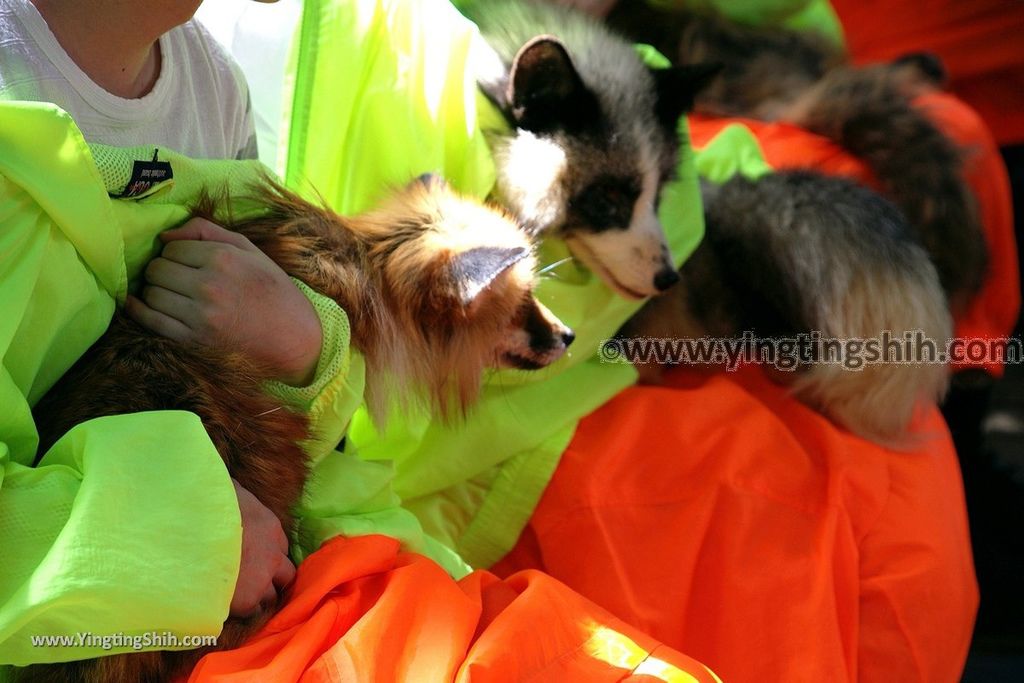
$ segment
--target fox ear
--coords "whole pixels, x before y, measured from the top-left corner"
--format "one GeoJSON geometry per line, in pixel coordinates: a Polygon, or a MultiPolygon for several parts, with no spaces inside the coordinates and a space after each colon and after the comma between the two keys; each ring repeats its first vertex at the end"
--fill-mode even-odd
{"type": "Polygon", "coordinates": [[[576,70],[565,46],[554,36],[542,35],[532,39],[520,48],[513,61],[509,77],[506,96],[515,124],[524,129],[535,132],[544,132],[557,129],[578,130],[595,121],[599,111],[596,97],[589,91],[576,70]]]}
{"type": "Polygon", "coordinates": [[[486,290],[499,275],[529,255],[529,250],[524,247],[516,247],[512,248],[484,246],[472,248],[456,254],[452,259],[449,266],[452,281],[455,288],[454,294],[464,308],[470,306],[482,292],[486,290]]]}
{"type": "Polygon", "coordinates": [[[718,74],[725,65],[711,62],[672,67],[667,69],[651,69],[655,82],[657,99],[655,113],[660,123],[671,131],[675,131],[679,117],[692,110],[697,96],[718,74]]]}

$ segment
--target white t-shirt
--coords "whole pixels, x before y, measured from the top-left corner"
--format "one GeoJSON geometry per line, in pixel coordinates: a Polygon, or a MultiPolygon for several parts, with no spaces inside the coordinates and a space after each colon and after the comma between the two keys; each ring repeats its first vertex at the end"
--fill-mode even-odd
{"type": "Polygon", "coordinates": [[[288,127],[286,103],[292,100],[292,83],[287,74],[287,65],[303,10],[303,0],[280,0],[272,5],[246,0],[209,0],[201,4],[195,16],[239,65],[246,78],[252,102],[260,161],[280,174],[284,176],[287,155],[286,144],[282,144],[288,127]]]}
{"type": "Polygon", "coordinates": [[[196,158],[256,158],[257,147],[247,88],[238,66],[198,23],[192,20],[160,37],[161,71],[153,89],[141,99],[127,99],[115,96],[96,84],[70,59],[30,0],[0,0],[0,100],[25,100],[53,102],[70,113],[89,141],[118,146],[160,145],[196,158]]]}

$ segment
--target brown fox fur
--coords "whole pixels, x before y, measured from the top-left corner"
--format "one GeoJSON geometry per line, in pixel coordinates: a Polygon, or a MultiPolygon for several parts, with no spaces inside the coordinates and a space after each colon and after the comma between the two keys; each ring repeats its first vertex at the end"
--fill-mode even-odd
{"type": "MultiPolygon", "coordinates": [[[[493,366],[541,367],[560,356],[572,334],[532,298],[534,258],[526,234],[503,214],[457,196],[435,177],[424,177],[414,182],[379,210],[348,219],[307,202],[269,180],[258,189],[256,200],[266,209],[259,217],[232,225],[291,275],[338,302],[350,318],[352,346],[366,357],[368,397],[380,407],[388,389],[419,392],[445,415],[461,412],[473,400],[484,369],[493,366]]],[[[119,314],[106,332],[35,408],[41,453],[75,425],[95,417],[149,410],[187,410],[198,414],[232,476],[290,528],[290,508],[298,500],[307,476],[306,457],[299,443],[309,435],[306,418],[265,393],[261,386],[270,374],[236,353],[180,343],[159,337],[119,314]]],[[[188,671],[207,650],[135,653],[62,664],[32,666],[21,671],[22,681],[161,682],[188,671]]],[[[270,611],[249,620],[228,619],[219,638],[217,650],[239,645],[269,617],[270,611]]],[[[215,217],[216,202],[205,201],[198,212],[215,217]]]]}

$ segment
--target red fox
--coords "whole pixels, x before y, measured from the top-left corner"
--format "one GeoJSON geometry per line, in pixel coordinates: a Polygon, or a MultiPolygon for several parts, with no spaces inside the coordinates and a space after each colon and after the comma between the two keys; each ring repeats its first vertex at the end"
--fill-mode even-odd
{"type": "MultiPolygon", "coordinates": [[[[292,276],[335,300],[349,316],[352,346],[365,357],[367,397],[372,409],[381,407],[386,393],[404,392],[421,397],[446,417],[456,417],[471,405],[485,369],[493,367],[541,368],[558,359],[573,340],[573,333],[533,298],[535,260],[528,235],[502,212],[455,195],[439,177],[423,175],[375,211],[348,219],[316,206],[269,180],[257,188],[256,200],[267,209],[260,217],[228,226],[247,237],[292,276]]],[[[93,418],[120,413],[167,409],[188,410],[198,414],[233,477],[279,517],[285,529],[291,528],[290,509],[300,496],[307,477],[306,456],[299,444],[308,436],[307,420],[262,390],[267,373],[237,354],[160,338],[119,314],[106,332],[34,409],[42,453],[73,426],[93,418]]],[[[23,670],[23,680],[110,682],[164,681],[189,669],[207,650],[135,653],[64,664],[31,666],[23,670]]],[[[218,650],[237,646],[271,615],[266,613],[247,620],[229,619],[219,637],[218,650]]],[[[209,199],[197,211],[225,222],[209,199]]]]}

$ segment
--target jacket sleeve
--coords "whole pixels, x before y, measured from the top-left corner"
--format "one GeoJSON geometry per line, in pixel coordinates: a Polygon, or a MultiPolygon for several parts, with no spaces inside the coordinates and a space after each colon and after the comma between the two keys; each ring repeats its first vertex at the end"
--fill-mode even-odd
{"type": "Polygon", "coordinates": [[[83,139],[66,114],[47,104],[0,103],[0,564],[0,665],[82,659],[134,649],[158,649],[166,643],[152,643],[152,634],[182,636],[218,634],[229,607],[239,567],[241,532],[238,505],[225,468],[197,417],[183,412],[137,413],[87,421],[65,434],[35,466],[38,438],[30,408],[107,327],[115,303],[126,291],[126,258],[144,261],[155,247],[155,233],[184,219],[185,207],[153,207],[111,202],[83,139]],[[64,646],[33,646],[32,636],[71,636],[64,646]]]}
{"type": "Polygon", "coordinates": [[[66,661],[131,650],[133,645],[105,648],[115,642],[85,641],[84,635],[144,638],[145,634],[170,632],[176,636],[218,634],[227,613],[238,570],[241,538],[238,505],[227,472],[196,416],[185,412],[153,412],[101,418],[78,425],[56,443],[36,468],[13,462],[7,442],[0,441],[0,658],[0,664],[66,661]],[[36,636],[70,636],[70,645],[33,643],[36,636]]]}

